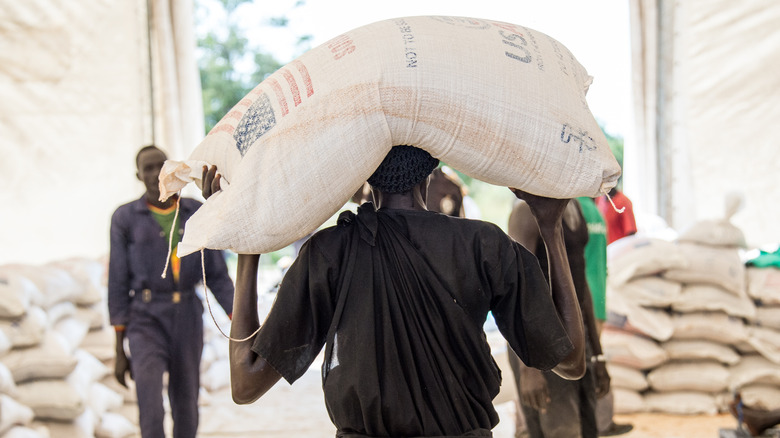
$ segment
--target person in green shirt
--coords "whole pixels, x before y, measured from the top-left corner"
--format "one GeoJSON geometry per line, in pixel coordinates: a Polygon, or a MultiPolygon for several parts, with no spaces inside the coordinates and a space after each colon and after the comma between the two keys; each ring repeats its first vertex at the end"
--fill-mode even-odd
{"type": "MultiPolygon", "coordinates": [[[[607,260],[607,228],[605,220],[593,199],[588,197],[577,197],[582,213],[587,225],[589,238],[585,248],[586,274],[587,282],[591,291],[597,328],[599,336],[607,317],[606,300],[607,260]]],[[[597,400],[597,422],[600,436],[612,436],[624,434],[633,429],[633,424],[618,424],[613,422],[614,406],[614,399],[613,394],[610,390],[606,395],[597,400]]]]}

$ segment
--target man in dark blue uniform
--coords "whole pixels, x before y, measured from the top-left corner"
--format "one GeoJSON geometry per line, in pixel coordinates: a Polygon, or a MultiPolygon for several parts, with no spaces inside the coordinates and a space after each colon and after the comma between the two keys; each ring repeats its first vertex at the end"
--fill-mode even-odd
{"type": "MultiPolygon", "coordinates": [[[[176,438],[195,437],[199,419],[198,405],[200,362],[203,346],[203,306],[194,289],[203,277],[200,253],[178,259],[175,250],[187,220],[194,214],[201,204],[194,199],[180,198],[178,216],[176,212],[177,196],[163,202],[159,201],[158,175],[167,155],[156,146],[145,146],[136,156],[137,176],[145,185],[147,192],[139,199],[121,206],[114,213],[111,221],[108,287],[108,304],[111,324],[116,328],[116,355],[115,376],[120,383],[126,386],[125,376],[128,371],[136,384],[141,432],[144,438],[164,437],[163,374],[168,371],[168,393],[174,425],[173,434],[176,438]],[[128,340],[129,358],[124,349],[124,340],[128,340]],[[161,276],[170,253],[165,278],[161,276]]],[[[228,274],[223,254],[218,251],[204,251],[207,285],[228,315],[232,315],[233,283],[228,274]]]]}

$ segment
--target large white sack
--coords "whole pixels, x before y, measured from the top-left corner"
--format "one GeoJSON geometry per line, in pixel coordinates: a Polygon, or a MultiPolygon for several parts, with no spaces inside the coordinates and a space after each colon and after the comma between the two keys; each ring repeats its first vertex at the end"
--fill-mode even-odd
{"type": "Polygon", "coordinates": [[[615,414],[629,414],[647,411],[643,395],[638,391],[617,387],[612,387],[611,389],[614,399],[613,405],[615,414]]]}
{"type": "Polygon", "coordinates": [[[679,236],[677,240],[681,242],[690,242],[705,245],[735,248],[743,248],[747,246],[743,232],[737,227],[731,223],[731,217],[740,210],[744,203],[744,196],[735,193],[727,194],[724,200],[724,217],[717,219],[708,219],[695,222],[683,231],[679,236]]]}
{"type": "Polygon", "coordinates": [[[181,174],[186,182],[200,175],[201,162],[214,163],[231,186],[213,197],[189,220],[178,250],[182,256],[204,247],[256,253],[276,250],[310,233],[338,211],[374,171],[393,145],[416,145],[456,169],[491,184],[521,188],[535,194],[561,198],[599,195],[615,185],[621,171],[584,98],[592,79],[565,46],[546,35],[523,26],[482,19],[456,17],[422,16],[385,20],[354,29],[312,49],[263,81],[222,119],[189,157],[195,175],[171,162],[160,175],[162,197],[182,186],[175,175],[181,174]]]}
{"type": "Polygon", "coordinates": [[[4,331],[0,329],[0,357],[4,356],[12,347],[12,345],[11,341],[4,331]]]}
{"type": "Polygon", "coordinates": [[[103,328],[89,331],[79,347],[104,362],[109,361],[115,358],[115,354],[116,337],[115,330],[110,326],[104,326],[103,328]]]}
{"type": "Polygon", "coordinates": [[[613,363],[640,370],[646,370],[658,366],[668,360],[668,354],[653,340],[639,335],[612,329],[605,329],[601,335],[601,343],[608,363],[613,363]]]}
{"type": "Polygon", "coordinates": [[[36,286],[32,281],[10,269],[0,267],[0,318],[18,318],[24,315],[30,304],[31,297],[40,294],[36,286]]]}
{"type": "Polygon", "coordinates": [[[68,344],[59,334],[52,332],[47,332],[43,341],[39,346],[11,350],[7,355],[3,356],[0,360],[11,372],[16,383],[39,379],[52,379],[63,378],[72,372],[78,363],[76,358],[70,353],[68,344]]]}
{"type": "Polygon", "coordinates": [[[780,305],[780,269],[771,267],[764,268],[750,267],[746,267],[747,276],[748,294],[753,299],[765,305],[780,305]]]}
{"type": "Polygon", "coordinates": [[[736,346],[748,340],[748,332],[742,319],[730,316],[721,312],[695,312],[693,313],[675,314],[672,318],[674,326],[674,331],[671,339],[676,340],[707,340],[736,346]]]}
{"type": "Polygon", "coordinates": [[[33,411],[28,407],[21,404],[12,398],[8,396],[0,394],[0,435],[2,435],[14,426],[26,426],[30,425],[34,417],[33,411]]]}
{"type": "Polygon", "coordinates": [[[612,296],[618,295],[637,305],[662,308],[671,306],[679,296],[682,291],[682,284],[651,275],[642,277],[636,278],[623,284],[608,285],[608,297],[607,301],[608,307],[612,296]]]}
{"type": "Polygon", "coordinates": [[[730,373],[727,367],[716,361],[702,361],[668,362],[650,371],[647,375],[647,382],[654,391],[662,392],[683,391],[694,391],[710,393],[717,393],[727,389],[730,373]]]}
{"type": "Polygon", "coordinates": [[[124,405],[124,399],[122,395],[111,389],[99,382],[95,382],[90,385],[88,395],[85,399],[87,405],[95,414],[98,418],[102,418],[107,412],[119,410],[124,405]]]}
{"type": "Polygon", "coordinates": [[[636,304],[630,300],[619,294],[611,292],[611,286],[607,287],[607,304],[608,316],[607,320],[609,324],[626,331],[633,332],[647,336],[659,341],[664,341],[669,339],[672,335],[674,331],[674,327],[671,316],[666,310],[654,308],[644,307],[636,304]]]}
{"type": "Polygon", "coordinates": [[[228,359],[220,359],[213,363],[209,367],[206,372],[201,374],[201,386],[210,391],[216,391],[230,386],[230,365],[228,359]]]}
{"type": "Polygon", "coordinates": [[[738,250],[733,248],[718,247],[689,243],[678,243],[678,247],[686,262],[683,266],[671,268],[663,272],[662,276],[667,279],[684,283],[700,283],[716,285],[738,296],[742,296],[746,290],[746,269],[738,250]]]}
{"type": "Polygon", "coordinates": [[[81,414],[71,421],[63,421],[59,419],[51,419],[40,421],[40,423],[46,425],[50,432],[51,438],[94,438],[96,425],[98,424],[100,419],[89,409],[85,409],[81,414]]]}
{"type": "Polygon", "coordinates": [[[38,380],[17,385],[17,401],[29,407],[34,411],[36,419],[46,419],[66,421],[76,420],[85,410],[85,403],[78,390],[71,384],[63,380],[38,380]]]}
{"type": "Polygon", "coordinates": [[[775,385],[756,384],[754,385],[748,385],[739,389],[739,391],[743,402],[746,406],[756,409],[770,411],[780,409],[780,387],[775,385]]]}
{"type": "Polygon", "coordinates": [[[13,348],[27,347],[37,345],[43,340],[47,327],[47,314],[40,308],[33,305],[24,316],[16,320],[0,320],[0,331],[3,331],[10,341],[13,348]]]}
{"type": "Polygon", "coordinates": [[[16,392],[16,385],[12,374],[6,365],[0,362],[0,394],[5,394],[13,397],[16,392]]]}
{"type": "Polygon", "coordinates": [[[715,396],[708,393],[693,391],[685,391],[663,392],[649,391],[643,395],[646,411],[672,414],[689,415],[713,415],[717,414],[719,410],[715,396]]]}
{"type": "Polygon", "coordinates": [[[667,269],[684,266],[687,262],[674,243],[660,239],[633,235],[621,239],[610,244],[607,249],[609,274],[607,278],[609,285],[618,286],[637,278],[661,273],[667,269]]]}
{"type": "Polygon", "coordinates": [[[732,390],[736,390],[748,385],[759,384],[780,386],[780,365],[772,362],[760,355],[747,355],[742,357],[739,363],[730,368],[729,387],[732,390]]]}
{"type": "Polygon", "coordinates": [[[731,316],[751,319],[756,316],[756,308],[753,302],[744,290],[738,293],[730,292],[719,286],[712,284],[688,284],[683,287],[681,293],[672,303],[672,310],[683,313],[705,311],[721,311],[731,316]]]}
{"type": "Polygon", "coordinates": [[[759,326],[776,329],[780,330],[780,306],[776,305],[771,306],[756,306],[756,314],[755,318],[751,320],[752,324],[759,326]]]}
{"type": "Polygon", "coordinates": [[[635,391],[642,391],[648,388],[648,385],[645,373],[637,369],[613,363],[607,363],[606,365],[610,380],[611,389],[620,388],[635,391]]]}
{"type": "Polygon", "coordinates": [[[101,417],[100,423],[95,430],[95,438],[123,438],[135,435],[138,431],[136,426],[132,422],[122,415],[117,413],[108,412],[101,417]]]}
{"type": "Polygon", "coordinates": [[[780,330],[770,328],[753,326],[747,326],[748,337],[747,340],[748,344],[755,348],[757,352],[771,361],[780,365],[780,330]]]}
{"type": "Polygon", "coordinates": [[[74,303],[78,305],[83,306],[99,303],[106,295],[106,287],[104,280],[106,273],[106,266],[101,262],[94,259],[77,257],[51,262],[50,265],[61,268],[69,272],[80,287],[80,292],[74,298],[74,303]]]}
{"type": "Polygon", "coordinates": [[[32,281],[35,285],[38,293],[30,295],[31,304],[41,307],[47,310],[54,305],[66,301],[73,301],[82,294],[82,287],[70,272],[53,264],[39,265],[15,264],[3,266],[3,272],[7,269],[32,281]]]}
{"type": "Polygon", "coordinates": [[[49,429],[44,425],[38,424],[34,424],[30,427],[24,426],[14,426],[1,436],[3,438],[52,438],[49,429]]]}
{"type": "Polygon", "coordinates": [[[733,365],[739,362],[741,358],[740,354],[731,346],[716,342],[704,340],[674,340],[661,343],[661,347],[667,352],[670,360],[715,360],[727,365],[733,365]]]}

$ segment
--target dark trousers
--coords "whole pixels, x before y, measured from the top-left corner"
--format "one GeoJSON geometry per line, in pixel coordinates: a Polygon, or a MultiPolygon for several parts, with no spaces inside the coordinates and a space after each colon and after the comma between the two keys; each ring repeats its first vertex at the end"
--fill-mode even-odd
{"type": "MultiPolygon", "coordinates": [[[[562,378],[550,371],[543,372],[548,388],[550,402],[545,413],[533,409],[520,403],[525,419],[527,430],[531,438],[598,438],[598,432],[596,413],[595,377],[591,365],[588,365],[586,373],[581,380],[567,380],[562,378]]],[[[522,383],[517,368],[519,360],[515,354],[509,354],[509,361],[513,372],[518,393],[522,391],[522,383]]]]}
{"type": "Polygon", "coordinates": [[[131,365],[137,393],[141,434],[143,438],[164,438],[163,374],[168,372],[168,395],[170,403],[174,438],[195,438],[199,420],[198,404],[200,363],[203,347],[202,302],[192,293],[183,295],[180,302],[174,303],[170,298],[170,294],[162,294],[147,302],[138,297],[133,300],[130,322],[125,332],[129,343],[131,365]]]}

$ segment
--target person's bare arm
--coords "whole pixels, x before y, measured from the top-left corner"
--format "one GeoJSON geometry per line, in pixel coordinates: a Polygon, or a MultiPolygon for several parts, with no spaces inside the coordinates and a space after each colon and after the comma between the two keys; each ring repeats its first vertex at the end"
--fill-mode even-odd
{"type": "MultiPolygon", "coordinates": [[[[260,326],[257,308],[257,276],[260,254],[239,254],[238,259],[232,321],[230,335],[229,359],[230,363],[232,398],[236,404],[247,404],[255,401],[263,395],[277,382],[281,379],[281,375],[268,364],[266,360],[255,353],[251,348],[254,337],[243,340],[256,332],[260,326]],[[244,341],[237,341],[233,339],[239,339],[244,341]]],[[[212,166],[209,170],[204,167],[203,174],[202,195],[207,199],[214,193],[220,190],[219,176],[216,167],[212,166]]]]}
{"type": "Polygon", "coordinates": [[[509,236],[522,245],[531,252],[535,252],[540,236],[539,228],[527,202],[520,200],[514,207],[510,215],[508,223],[508,231],[509,236]]]}
{"type": "Polygon", "coordinates": [[[563,239],[562,216],[569,199],[556,199],[537,196],[516,189],[512,189],[516,196],[526,202],[537,223],[540,235],[546,246],[548,259],[550,284],[553,300],[561,320],[574,347],[569,355],[562,360],[553,370],[557,374],[563,378],[573,380],[581,378],[584,374],[586,369],[585,356],[585,339],[582,316],[572,279],[563,239]]]}
{"type": "Polygon", "coordinates": [[[606,364],[603,357],[603,352],[599,337],[599,333],[593,308],[592,296],[589,288],[586,288],[580,295],[580,306],[584,324],[586,328],[587,337],[586,341],[589,343],[595,362],[594,368],[596,383],[596,395],[599,399],[604,396],[609,392],[611,379],[606,368],[606,364]]]}

